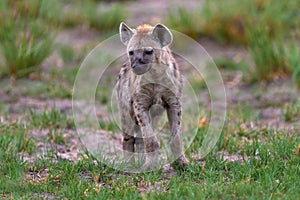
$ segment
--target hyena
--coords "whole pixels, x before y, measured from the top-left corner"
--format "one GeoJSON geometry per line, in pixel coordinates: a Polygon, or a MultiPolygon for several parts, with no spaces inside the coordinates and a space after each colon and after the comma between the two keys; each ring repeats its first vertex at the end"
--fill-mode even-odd
{"type": "Polygon", "coordinates": [[[158,152],[160,145],[154,131],[155,126],[164,110],[166,110],[170,129],[170,143],[171,151],[179,166],[182,167],[189,162],[184,153],[182,144],[181,127],[181,102],[180,100],[182,88],[182,78],[177,64],[168,46],[172,41],[173,37],[168,28],[161,24],[158,24],[154,27],[147,24],[140,25],[136,29],[132,29],[122,22],[119,29],[121,41],[127,46],[127,52],[128,60],[121,68],[117,85],[117,92],[118,102],[121,118],[121,127],[123,134],[123,150],[127,159],[132,159],[134,152],[141,153],[146,153],[144,167],[156,165],[158,160],[158,152]]]}

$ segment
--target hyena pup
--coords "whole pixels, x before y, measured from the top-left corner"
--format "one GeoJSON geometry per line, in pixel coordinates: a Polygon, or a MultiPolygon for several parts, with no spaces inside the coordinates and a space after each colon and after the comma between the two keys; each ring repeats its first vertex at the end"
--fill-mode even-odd
{"type": "Polygon", "coordinates": [[[119,29],[121,41],[127,46],[128,61],[121,68],[117,85],[117,94],[121,120],[121,127],[123,134],[123,150],[125,157],[129,160],[133,160],[133,153],[145,153],[145,160],[144,167],[147,168],[157,165],[158,159],[158,153],[160,146],[159,142],[154,131],[155,126],[164,110],[166,110],[170,129],[170,148],[176,163],[182,168],[188,161],[184,154],[182,142],[181,129],[181,104],[180,100],[182,88],[182,78],[177,64],[168,46],[172,41],[173,37],[168,28],[161,24],[158,24],[154,27],[147,24],[140,25],[136,29],[132,29],[122,22],[119,29]]]}

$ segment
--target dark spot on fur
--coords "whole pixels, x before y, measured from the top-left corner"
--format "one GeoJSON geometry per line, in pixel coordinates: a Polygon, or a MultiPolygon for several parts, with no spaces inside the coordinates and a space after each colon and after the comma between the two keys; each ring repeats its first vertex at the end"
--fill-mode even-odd
{"type": "Polygon", "coordinates": [[[143,127],[145,126],[145,125],[142,120],[139,120],[139,125],[143,127]]]}
{"type": "Polygon", "coordinates": [[[178,73],[177,64],[173,62],[173,64],[172,62],[173,66],[174,70],[173,69],[174,77],[177,78],[178,77],[178,73]]]}
{"type": "Polygon", "coordinates": [[[128,140],[135,138],[133,136],[126,134],[128,133],[123,133],[123,141],[130,141],[128,140]]]}
{"type": "Polygon", "coordinates": [[[178,125],[180,125],[180,123],[182,122],[178,121],[178,125]]]}
{"type": "Polygon", "coordinates": [[[178,114],[178,116],[181,116],[181,111],[179,111],[178,114]]]}
{"type": "Polygon", "coordinates": [[[177,64],[174,62],[172,63],[175,70],[177,70],[177,64]]]}

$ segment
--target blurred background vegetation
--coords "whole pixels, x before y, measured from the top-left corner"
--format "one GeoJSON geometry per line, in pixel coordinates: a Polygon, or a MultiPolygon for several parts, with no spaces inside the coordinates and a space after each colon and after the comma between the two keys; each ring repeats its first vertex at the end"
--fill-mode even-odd
{"type": "MultiPolygon", "coordinates": [[[[219,44],[225,46],[240,46],[245,48],[251,57],[250,62],[237,62],[232,59],[224,58],[215,58],[216,64],[225,67],[234,68],[243,72],[248,82],[259,81],[269,81],[282,76],[291,76],[295,84],[300,87],[299,31],[300,23],[300,0],[287,1],[265,0],[227,0],[221,1],[212,0],[204,1],[202,6],[197,9],[191,10],[182,6],[173,6],[170,12],[166,13],[166,18],[155,20],[164,23],[172,29],[180,31],[198,40],[204,37],[209,37],[219,44]]],[[[127,1],[121,1],[117,2],[93,0],[82,1],[76,0],[18,0],[14,1],[0,0],[0,43],[1,49],[0,76],[13,79],[25,77],[35,77],[40,75],[43,64],[53,54],[58,54],[63,64],[79,65],[87,51],[92,45],[83,47],[78,50],[72,44],[64,43],[57,35],[67,29],[77,29],[88,32],[97,32],[99,40],[113,34],[117,33],[119,23],[131,15],[124,7],[127,1]]],[[[48,67],[47,73],[52,74],[48,67]]],[[[70,84],[75,78],[70,78],[70,84]]],[[[55,73],[56,69],[52,69],[52,73],[55,73]]]]}
{"type": "Polygon", "coordinates": [[[198,11],[191,12],[183,8],[179,8],[170,14],[166,22],[170,27],[183,32],[196,39],[203,36],[212,37],[215,41],[224,45],[236,45],[245,47],[251,56],[253,63],[247,66],[251,81],[266,81],[282,75],[288,75],[292,74],[295,83],[299,88],[300,72],[300,54],[299,47],[300,25],[300,1],[255,0],[251,1],[243,0],[226,0],[222,1],[212,0],[207,0],[202,8],[198,11]]]}
{"type": "Polygon", "coordinates": [[[87,29],[95,29],[105,33],[111,31],[115,31],[120,22],[125,18],[125,14],[119,4],[114,4],[105,9],[98,5],[97,1],[90,0],[86,1],[65,1],[55,0],[51,1],[45,0],[18,0],[14,1],[2,0],[0,6],[0,39],[2,54],[4,62],[1,67],[1,72],[2,76],[20,77],[27,76],[32,72],[36,72],[40,69],[39,67],[57,48],[64,61],[72,61],[74,57],[73,49],[69,46],[65,46],[55,47],[55,37],[58,32],[64,28],[68,28],[78,26],[87,26],[87,29]]]}

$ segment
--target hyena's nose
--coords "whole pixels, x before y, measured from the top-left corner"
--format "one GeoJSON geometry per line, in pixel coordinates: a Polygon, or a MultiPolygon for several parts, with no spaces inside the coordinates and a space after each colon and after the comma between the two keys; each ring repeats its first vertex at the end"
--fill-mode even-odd
{"type": "Polygon", "coordinates": [[[140,65],[146,64],[142,58],[137,58],[139,59],[136,59],[132,66],[132,68],[134,68],[140,65]]]}
{"type": "Polygon", "coordinates": [[[136,62],[139,64],[146,64],[143,58],[138,58],[136,62]]]}

